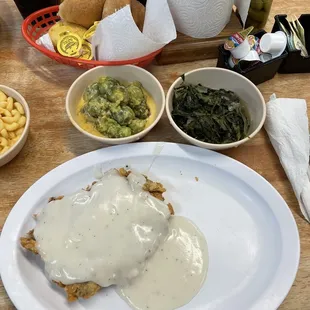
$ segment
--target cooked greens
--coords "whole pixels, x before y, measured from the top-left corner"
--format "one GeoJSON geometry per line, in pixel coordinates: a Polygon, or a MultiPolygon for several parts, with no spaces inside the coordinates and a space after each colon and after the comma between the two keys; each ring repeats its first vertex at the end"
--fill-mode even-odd
{"type": "Polygon", "coordinates": [[[247,137],[249,131],[250,125],[247,109],[238,96],[234,92],[222,89],[217,90],[206,87],[200,84],[194,85],[186,82],[183,75],[183,83],[178,87],[174,89],[173,105],[172,116],[176,124],[186,133],[194,138],[204,142],[219,144],[235,142],[247,137]]]}
{"type": "Polygon", "coordinates": [[[141,83],[136,81],[131,83],[127,86],[123,85],[117,80],[111,77],[105,76],[99,78],[97,82],[91,84],[84,90],[83,97],[85,104],[81,111],[84,115],[87,121],[92,122],[97,130],[104,135],[110,138],[120,138],[129,136],[141,132],[145,128],[147,120],[150,114],[150,110],[147,104],[147,100],[141,83]]]}

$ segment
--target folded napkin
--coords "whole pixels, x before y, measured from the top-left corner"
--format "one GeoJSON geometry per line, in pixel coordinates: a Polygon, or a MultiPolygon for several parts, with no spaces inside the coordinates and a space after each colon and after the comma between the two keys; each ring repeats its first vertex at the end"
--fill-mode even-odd
{"type": "Polygon", "coordinates": [[[310,222],[310,183],[309,178],[310,174],[309,163],[309,135],[307,111],[307,104],[305,100],[301,99],[277,99],[275,95],[272,95],[267,106],[267,116],[265,124],[265,128],[268,134],[272,144],[277,154],[296,195],[302,213],[308,222],[310,222]]]}

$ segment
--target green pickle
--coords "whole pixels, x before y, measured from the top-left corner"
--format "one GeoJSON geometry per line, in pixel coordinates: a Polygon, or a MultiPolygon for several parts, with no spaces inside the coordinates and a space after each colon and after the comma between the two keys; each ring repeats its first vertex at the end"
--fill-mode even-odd
{"type": "Polygon", "coordinates": [[[257,29],[263,29],[265,26],[267,22],[270,12],[273,0],[252,0],[250,6],[247,19],[246,22],[246,27],[253,26],[257,29]]]}
{"type": "Polygon", "coordinates": [[[144,130],[147,123],[147,119],[150,115],[150,110],[147,104],[147,100],[141,83],[136,81],[131,83],[126,86],[121,84],[117,79],[106,76],[98,78],[98,81],[91,84],[86,88],[83,94],[83,97],[85,104],[81,110],[86,120],[92,122],[99,133],[110,138],[124,138],[140,132],[144,130]]]}

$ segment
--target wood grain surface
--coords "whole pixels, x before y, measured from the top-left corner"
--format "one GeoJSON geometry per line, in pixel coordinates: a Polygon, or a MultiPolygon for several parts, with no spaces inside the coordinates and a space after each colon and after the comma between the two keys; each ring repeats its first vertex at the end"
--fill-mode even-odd
{"type": "MultiPolygon", "coordinates": [[[[59,165],[77,156],[102,147],[102,145],[87,138],[76,130],[71,124],[65,113],[65,95],[70,85],[83,71],[56,63],[29,46],[22,37],[20,28],[22,20],[12,0],[0,0],[0,83],[14,88],[22,94],[28,102],[31,112],[31,125],[29,137],[24,148],[18,156],[8,164],[0,169],[0,230],[3,227],[5,220],[15,203],[28,188],[43,175],[59,165]]],[[[310,309],[310,227],[301,216],[297,202],[286,176],[264,130],[262,130],[257,136],[244,146],[223,152],[227,155],[247,165],[259,173],[271,183],[282,195],[291,209],[298,225],[301,243],[301,257],[299,270],[294,285],[280,308],[281,310],[310,309]]],[[[291,75],[278,75],[272,80],[260,85],[259,88],[267,101],[272,93],[276,93],[278,97],[290,97],[305,98],[310,105],[310,97],[309,86],[310,74],[293,74],[291,75]]],[[[152,66],[148,69],[159,79],[166,91],[173,81],[181,74],[192,69],[209,66],[215,66],[216,59],[165,66],[152,66]]],[[[271,30],[274,15],[280,13],[293,14],[310,13],[309,0],[275,0],[267,26],[267,30],[271,30]]],[[[162,141],[186,143],[169,124],[165,115],[159,123],[143,141],[162,141]]],[[[0,281],[0,310],[14,309],[0,281]]]]}

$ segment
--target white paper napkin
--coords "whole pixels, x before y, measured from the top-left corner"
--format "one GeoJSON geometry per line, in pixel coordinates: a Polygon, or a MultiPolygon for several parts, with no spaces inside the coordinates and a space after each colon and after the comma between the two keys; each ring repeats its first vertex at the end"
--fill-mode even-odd
{"type": "Polygon", "coordinates": [[[126,60],[141,57],[156,51],[164,46],[176,38],[176,30],[172,16],[168,5],[167,0],[148,0],[147,2],[143,33],[139,30],[135,23],[131,13],[129,4],[115,13],[103,19],[98,25],[95,33],[92,39],[92,43],[93,53],[98,60],[106,60],[110,61],[117,60],[126,60]]]}
{"type": "Polygon", "coordinates": [[[218,35],[230,21],[234,3],[237,7],[243,24],[245,23],[248,13],[251,0],[167,0],[178,31],[194,38],[209,38],[218,35]]]}
{"type": "Polygon", "coordinates": [[[49,33],[47,33],[45,34],[38,39],[36,41],[37,44],[42,46],[49,50],[49,51],[56,52],[50,37],[49,33]]]}
{"type": "Polygon", "coordinates": [[[248,14],[249,9],[250,7],[251,1],[247,0],[235,0],[234,3],[235,5],[238,9],[238,11],[244,26],[245,26],[246,21],[248,14]]]}
{"type": "Polygon", "coordinates": [[[310,221],[310,184],[309,177],[310,173],[309,164],[309,135],[307,111],[307,104],[305,100],[301,99],[277,99],[275,95],[272,95],[267,106],[267,116],[265,124],[265,128],[268,134],[272,144],[278,156],[287,176],[290,181],[300,206],[301,212],[309,223],[310,221]]]}

